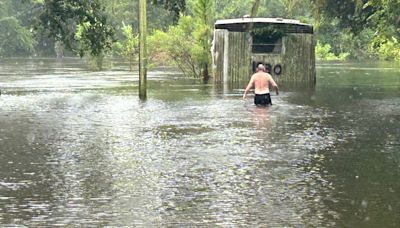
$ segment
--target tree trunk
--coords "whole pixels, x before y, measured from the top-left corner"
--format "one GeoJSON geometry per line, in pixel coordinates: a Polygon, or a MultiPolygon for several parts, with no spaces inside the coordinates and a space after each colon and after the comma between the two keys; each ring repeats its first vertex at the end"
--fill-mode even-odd
{"type": "Polygon", "coordinates": [[[139,98],[144,101],[147,97],[147,47],[146,42],[147,28],[146,7],[146,0],[139,0],[139,55],[139,98]]]}
{"type": "MultiPolygon", "coordinates": [[[[260,0],[254,0],[253,5],[251,11],[250,18],[252,18],[256,17],[260,3],[260,0]]],[[[248,25],[248,29],[247,27],[248,31],[250,31],[250,33],[253,28],[253,23],[249,23],[248,25]]]]}
{"type": "Polygon", "coordinates": [[[253,4],[250,16],[252,18],[254,18],[257,14],[260,3],[260,0],[255,0],[253,4]]]}
{"type": "Polygon", "coordinates": [[[208,82],[209,78],[209,76],[208,63],[205,63],[203,67],[203,80],[206,84],[208,82]]]}

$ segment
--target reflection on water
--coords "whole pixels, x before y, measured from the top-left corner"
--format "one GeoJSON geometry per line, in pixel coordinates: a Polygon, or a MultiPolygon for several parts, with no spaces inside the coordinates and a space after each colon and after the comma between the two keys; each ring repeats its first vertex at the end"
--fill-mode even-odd
{"type": "Polygon", "coordinates": [[[267,108],[255,108],[251,100],[241,101],[242,85],[221,86],[207,85],[192,80],[182,79],[174,72],[152,71],[149,75],[149,101],[142,103],[137,98],[137,76],[120,68],[114,71],[88,72],[75,60],[68,59],[61,63],[50,60],[8,60],[0,64],[0,86],[3,92],[0,98],[0,225],[5,226],[144,226],[189,226],[346,227],[398,227],[400,223],[400,185],[398,181],[400,177],[400,82],[398,69],[386,66],[379,68],[354,64],[338,65],[321,64],[318,73],[318,86],[314,89],[297,89],[286,86],[280,96],[273,96],[274,106],[267,108]]]}

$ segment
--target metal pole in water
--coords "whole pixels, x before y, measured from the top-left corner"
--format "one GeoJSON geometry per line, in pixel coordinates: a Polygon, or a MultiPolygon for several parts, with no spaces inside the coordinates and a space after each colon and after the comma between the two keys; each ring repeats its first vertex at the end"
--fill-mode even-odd
{"type": "Polygon", "coordinates": [[[146,41],[147,29],[146,8],[146,0],[139,0],[139,98],[144,101],[147,97],[147,46],[146,41]]]}

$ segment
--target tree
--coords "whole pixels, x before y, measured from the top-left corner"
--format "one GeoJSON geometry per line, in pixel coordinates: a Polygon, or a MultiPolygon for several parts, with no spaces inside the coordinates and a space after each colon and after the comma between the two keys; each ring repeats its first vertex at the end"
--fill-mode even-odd
{"type": "MultiPolygon", "coordinates": [[[[338,51],[349,44],[353,43],[352,47],[358,46],[358,48],[353,50],[358,54],[360,53],[359,48],[366,49],[365,46],[369,46],[369,52],[363,56],[374,56],[370,53],[378,53],[381,59],[390,60],[396,60],[400,59],[400,1],[396,0],[342,0],[338,1],[334,0],[310,0],[315,4],[314,13],[314,17],[317,18],[318,38],[327,40],[326,38],[331,39],[330,43],[332,44],[333,51],[339,54],[338,51]],[[359,41],[363,41],[365,45],[355,44],[359,41]],[[332,35],[332,31],[336,31],[336,35],[332,35]]],[[[355,54],[351,53],[349,55],[355,57],[355,54]]]]}
{"type": "Polygon", "coordinates": [[[177,23],[179,19],[180,13],[184,13],[186,10],[186,1],[184,0],[152,0],[152,3],[156,5],[162,5],[164,8],[173,13],[173,20],[176,24],[177,23]]]}
{"type": "Polygon", "coordinates": [[[26,9],[27,9],[29,4],[25,4],[19,1],[3,0],[0,3],[0,56],[5,57],[27,55],[31,55],[35,53],[34,47],[37,43],[34,38],[29,28],[26,23],[27,23],[25,15],[28,14],[26,9]]]}
{"type": "Polygon", "coordinates": [[[379,33],[387,37],[395,36],[400,37],[400,0],[370,0],[362,7],[367,8],[371,8],[375,9],[372,14],[368,19],[369,21],[374,22],[376,26],[379,33]]]}
{"type": "Polygon", "coordinates": [[[209,78],[209,71],[211,63],[211,43],[213,31],[214,18],[215,12],[213,0],[192,0],[187,3],[194,17],[181,14],[180,18],[177,24],[173,26],[170,26],[166,32],[159,30],[155,31],[153,35],[150,38],[151,55],[153,59],[159,60],[165,63],[172,63],[179,67],[185,75],[197,78],[201,78],[206,82],[209,78]]]}
{"type": "Polygon", "coordinates": [[[121,53],[124,57],[128,59],[129,63],[130,70],[132,70],[133,66],[133,61],[136,60],[138,52],[139,42],[139,37],[133,33],[132,26],[123,24],[123,28],[122,28],[125,38],[121,46],[121,53]]]}
{"type": "Polygon", "coordinates": [[[42,9],[40,16],[40,25],[44,27],[48,32],[49,35],[64,43],[65,47],[77,53],[82,57],[87,54],[98,59],[97,66],[100,70],[101,66],[101,63],[105,55],[111,48],[113,41],[114,30],[107,22],[107,16],[104,12],[104,7],[100,4],[99,0],[86,1],[68,0],[45,0],[39,5],[42,9]]]}
{"type": "Polygon", "coordinates": [[[299,0],[281,0],[281,2],[285,7],[285,11],[286,9],[287,14],[289,17],[293,17],[296,7],[300,5],[301,1],[299,0]]]}
{"type": "Polygon", "coordinates": [[[329,19],[338,19],[338,24],[336,25],[342,28],[349,28],[353,33],[357,34],[370,25],[368,19],[373,13],[375,9],[373,7],[365,5],[369,0],[310,0],[314,6],[314,17],[320,20],[323,16],[329,19]]]}
{"type": "Polygon", "coordinates": [[[250,17],[253,18],[257,16],[255,15],[257,15],[260,4],[260,0],[254,0],[253,5],[251,9],[250,17]]]}
{"type": "Polygon", "coordinates": [[[248,0],[242,1],[244,0],[232,0],[230,1],[217,1],[215,2],[216,14],[216,18],[220,19],[235,18],[243,17],[244,15],[248,15],[252,6],[252,1],[248,0]]]}
{"type": "Polygon", "coordinates": [[[186,76],[190,76],[196,78],[200,78],[201,76],[199,68],[199,63],[196,52],[202,48],[194,46],[198,45],[193,34],[196,28],[195,22],[193,18],[194,17],[181,15],[177,25],[171,26],[169,28],[166,32],[159,30],[154,31],[153,35],[149,37],[149,51],[151,59],[153,62],[157,61],[166,64],[175,64],[186,76]]]}
{"type": "MultiPolygon", "coordinates": [[[[123,39],[124,37],[122,30],[120,30],[122,23],[124,23],[131,26],[135,34],[138,32],[138,18],[137,14],[139,9],[138,0],[134,1],[130,0],[101,0],[101,2],[105,8],[105,13],[107,14],[109,23],[116,29],[116,33],[117,39],[123,39]]],[[[148,30],[151,31],[155,29],[161,28],[163,29],[174,23],[173,22],[174,13],[167,10],[163,8],[163,5],[156,4],[151,6],[152,7],[147,7],[147,16],[150,23],[148,23],[148,30]]]]}
{"type": "Polygon", "coordinates": [[[214,18],[214,4],[213,0],[196,0],[193,7],[196,23],[196,29],[194,33],[194,36],[198,45],[194,46],[201,48],[197,52],[197,58],[202,69],[201,72],[203,78],[206,82],[209,78],[209,67],[211,63],[211,44],[213,28],[214,18]]]}
{"type": "Polygon", "coordinates": [[[32,36],[30,32],[25,28],[20,25],[18,20],[14,17],[8,17],[0,19],[0,56],[6,57],[18,55],[28,55],[34,53],[34,47],[35,41],[32,36]]]}
{"type": "Polygon", "coordinates": [[[373,13],[369,19],[376,26],[377,34],[372,40],[370,47],[372,50],[378,52],[381,59],[390,60],[395,60],[400,61],[400,1],[378,0],[369,0],[363,7],[371,7],[376,9],[373,13]]]}

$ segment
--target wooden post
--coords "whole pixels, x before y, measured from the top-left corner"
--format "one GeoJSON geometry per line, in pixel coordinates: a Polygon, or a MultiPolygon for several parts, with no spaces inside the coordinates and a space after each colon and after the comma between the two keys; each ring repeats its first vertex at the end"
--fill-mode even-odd
{"type": "Polygon", "coordinates": [[[139,98],[144,101],[147,97],[147,50],[146,39],[147,31],[146,4],[146,0],[139,0],[139,98]]]}

